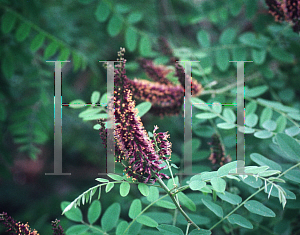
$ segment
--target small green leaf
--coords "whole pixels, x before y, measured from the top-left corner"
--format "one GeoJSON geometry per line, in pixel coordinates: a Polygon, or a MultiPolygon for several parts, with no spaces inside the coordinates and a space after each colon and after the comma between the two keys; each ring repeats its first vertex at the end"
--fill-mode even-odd
{"type": "Polygon", "coordinates": [[[290,53],[277,46],[270,48],[270,54],[276,59],[282,62],[289,63],[293,63],[294,59],[294,58],[293,54],[290,53]]]}
{"type": "Polygon", "coordinates": [[[72,60],[73,64],[73,68],[75,72],[76,71],[80,68],[82,60],[80,56],[78,56],[80,55],[76,53],[72,53],[72,57],[73,61],[72,60]]]}
{"type": "Polygon", "coordinates": [[[121,31],[122,30],[123,22],[118,15],[114,14],[110,19],[107,27],[107,31],[110,36],[113,37],[117,36],[121,31]]]}
{"type": "Polygon", "coordinates": [[[58,48],[59,45],[55,42],[57,41],[54,41],[50,43],[46,48],[44,53],[44,57],[46,60],[50,58],[52,56],[57,52],[58,48]]]}
{"type": "Polygon", "coordinates": [[[158,223],[156,221],[149,217],[145,215],[139,215],[141,216],[137,217],[136,221],[139,223],[140,223],[149,227],[157,227],[158,225],[158,223]]]}
{"type": "Polygon", "coordinates": [[[253,229],[253,226],[250,221],[245,218],[242,216],[238,214],[233,214],[228,217],[228,221],[232,224],[236,224],[242,227],[250,229],[253,229]]]}
{"type": "Polygon", "coordinates": [[[210,47],[210,37],[207,31],[203,30],[199,31],[198,30],[197,37],[198,42],[203,48],[207,48],[210,47]]]}
{"type": "Polygon", "coordinates": [[[10,12],[9,11],[5,12],[2,18],[1,28],[3,33],[6,34],[10,32],[14,27],[16,22],[16,16],[10,12]]]}
{"type": "Polygon", "coordinates": [[[130,190],[130,184],[127,182],[122,182],[120,186],[120,195],[123,197],[127,196],[130,190]]]}
{"type": "Polygon", "coordinates": [[[129,214],[128,214],[131,219],[134,219],[135,218],[141,213],[142,207],[141,201],[139,199],[135,199],[131,204],[130,208],[129,209],[129,214]]]}
{"type": "Polygon", "coordinates": [[[179,228],[172,225],[162,224],[161,224],[157,226],[157,229],[165,235],[184,235],[183,231],[179,228]]]}
{"type": "Polygon", "coordinates": [[[25,40],[28,36],[30,32],[31,28],[31,26],[30,25],[26,23],[22,23],[18,28],[15,35],[16,36],[16,40],[19,42],[21,42],[25,40]]]}
{"type": "Polygon", "coordinates": [[[126,49],[127,49],[131,52],[135,50],[137,46],[138,39],[138,35],[136,31],[133,27],[129,27],[126,29],[125,36],[125,41],[126,49]]]}
{"type": "Polygon", "coordinates": [[[206,184],[206,183],[202,181],[198,180],[193,180],[195,181],[190,181],[189,186],[191,189],[192,190],[194,191],[199,190],[207,185],[206,184]]]}
{"type": "Polygon", "coordinates": [[[190,210],[192,211],[196,211],[196,206],[194,202],[187,196],[182,192],[180,192],[177,194],[180,202],[186,207],[190,210]]]}
{"type": "Polygon", "coordinates": [[[140,40],[139,49],[139,53],[140,51],[141,56],[148,56],[151,54],[152,48],[151,50],[152,44],[150,38],[149,39],[148,35],[143,35],[140,40]]]}
{"type": "Polygon", "coordinates": [[[135,107],[138,109],[138,116],[142,117],[142,116],[148,112],[151,108],[151,102],[145,102],[141,103],[135,107]]]}
{"type": "Polygon", "coordinates": [[[286,178],[294,182],[299,184],[300,182],[300,171],[298,170],[291,170],[287,172],[284,176],[286,178]]]}
{"type": "Polygon", "coordinates": [[[243,182],[250,186],[254,188],[257,188],[261,187],[262,183],[262,180],[258,178],[257,180],[254,176],[249,175],[251,176],[248,176],[245,180],[244,178],[243,182]]]}
{"type": "Polygon", "coordinates": [[[265,171],[270,167],[266,166],[259,166],[261,167],[255,166],[247,166],[247,168],[246,166],[244,170],[246,174],[247,173],[251,173],[255,175],[261,173],[265,171]]]}
{"type": "Polygon", "coordinates": [[[32,41],[30,47],[30,48],[32,52],[36,52],[43,44],[45,40],[45,35],[40,33],[39,34],[35,36],[35,37],[32,41]]]}
{"type": "Polygon", "coordinates": [[[270,169],[282,171],[282,170],[281,166],[277,163],[267,158],[260,154],[256,153],[254,153],[250,154],[250,156],[251,160],[258,164],[259,165],[263,166],[267,166],[271,168],[270,169]]]}
{"type": "Polygon", "coordinates": [[[218,115],[214,113],[199,113],[201,114],[196,114],[196,118],[201,119],[211,119],[217,117],[218,115]]]}
{"type": "MultiPolygon", "coordinates": [[[[81,210],[77,207],[78,208],[73,207],[72,208],[64,213],[65,216],[70,220],[77,222],[81,222],[83,219],[81,210]]],[[[62,211],[64,211],[66,207],[67,208],[70,204],[70,202],[67,202],[65,201],[61,203],[61,207],[62,211]]]]}
{"type": "Polygon", "coordinates": [[[83,108],[85,104],[85,101],[84,101],[80,99],[76,99],[76,100],[71,101],[69,105],[70,108],[79,109],[79,108],[83,108]]]}
{"type": "Polygon", "coordinates": [[[113,203],[113,204],[109,206],[103,215],[101,219],[101,226],[104,230],[105,231],[109,231],[113,229],[116,226],[119,219],[121,208],[119,203],[113,203]]]}
{"type": "Polygon", "coordinates": [[[147,196],[147,200],[151,202],[152,202],[158,199],[159,197],[159,192],[157,188],[158,187],[150,187],[149,191],[149,195],[147,196]]]}
{"type": "Polygon", "coordinates": [[[221,103],[215,102],[214,102],[212,106],[212,110],[216,113],[220,114],[222,111],[222,107],[221,103]]]}
{"type": "Polygon", "coordinates": [[[140,192],[143,196],[148,196],[149,194],[149,188],[146,184],[142,183],[139,183],[138,186],[138,188],[140,192]]]}
{"type": "Polygon", "coordinates": [[[253,62],[259,65],[260,65],[264,63],[266,58],[267,52],[265,49],[252,49],[251,51],[253,62]]]}
{"type": "Polygon", "coordinates": [[[221,193],[217,193],[217,196],[221,199],[233,205],[236,205],[241,203],[242,202],[242,198],[239,196],[235,194],[230,193],[226,191],[223,193],[225,194],[221,193]]]}
{"type": "Polygon", "coordinates": [[[252,101],[246,105],[245,110],[245,116],[246,116],[252,113],[256,113],[255,112],[257,108],[257,103],[253,101],[252,101]]]}
{"type": "Polygon", "coordinates": [[[143,16],[143,13],[141,12],[133,12],[129,14],[127,19],[128,23],[133,24],[134,24],[142,20],[143,16]]]}
{"type": "Polygon", "coordinates": [[[97,120],[102,118],[106,119],[107,117],[107,113],[101,113],[99,114],[92,114],[84,117],[83,119],[84,121],[93,120],[97,120]]]}
{"type": "Polygon", "coordinates": [[[96,178],[97,181],[102,182],[109,182],[109,180],[108,179],[100,178],[96,178]]]}
{"type": "Polygon", "coordinates": [[[209,230],[202,229],[198,230],[199,229],[195,229],[191,231],[188,235],[211,235],[211,231],[209,230]]]}
{"type": "Polygon", "coordinates": [[[288,116],[295,120],[300,121],[300,114],[296,113],[288,113],[288,116]]]}
{"type": "Polygon", "coordinates": [[[89,228],[89,226],[87,225],[74,225],[70,227],[69,227],[66,232],[66,235],[77,235],[85,233],[89,228]]]}
{"type": "Polygon", "coordinates": [[[104,93],[101,98],[100,101],[101,106],[106,106],[107,104],[107,93],[104,93]]]}
{"type": "Polygon", "coordinates": [[[155,205],[161,207],[168,209],[176,209],[176,205],[175,207],[174,203],[164,200],[160,200],[156,202],[155,205]]]}
{"type": "Polygon", "coordinates": [[[100,92],[98,91],[94,91],[91,96],[91,103],[97,103],[99,101],[100,97],[100,92]]]}
{"type": "MultiPolygon", "coordinates": [[[[96,114],[97,114],[102,111],[101,109],[97,108],[89,107],[89,108],[79,113],[78,117],[83,118],[88,118],[96,114]]],[[[107,116],[106,112],[105,115],[107,116]]]]}
{"type": "Polygon", "coordinates": [[[247,59],[247,52],[246,48],[236,48],[232,49],[232,57],[233,61],[242,61],[247,59]]]}
{"type": "Polygon", "coordinates": [[[110,182],[106,185],[106,186],[105,190],[107,194],[109,191],[112,191],[110,190],[114,187],[114,183],[110,182]]]}
{"type": "Polygon", "coordinates": [[[300,128],[296,126],[292,126],[292,127],[285,129],[285,133],[290,136],[292,137],[298,135],[300,132],[300,128]]]}
{"type": "Polygon", "coordinates": [[[92,224],[100,217],[101,211],[101,205],[99,200],[94,200],[90,206],[89,207],[87,217],[90,224],[92,224]]]}
{"type": "Polygon", "coordinates": [[[228,108],[224,108],[223,113],[224,118],[230,123],[235,123],[236,119],[236,116],[232,109],[228,108]]]}
{"type": "Polygon", "coordinates": [[[256,114],[252,113],[248,115],[245,117],[245,125],[249,126],[247,127],[252,127],[256,126],[256,125],[258,121],[258,116],[256,114]]]}
{"type": "Polygon", "coordinates": [[[258,131],[254,133],[254,136],[257,138],[262,139],[266,139],[272,137],[273,135],[271,132],[264,130],[260,131],[258,131]]]}
{"type": "Polygon", "coordinates": [[[103,22],[106,21],[110,13],[110,7],[108,6],[106,1],[100,1],[99,5],[98,5],[96,10],[95,13],[96,18],[99,22],[103,22]]]}
{"type": "Polygon", "coordinates": [[[216,64],[219,69],[223,72],[227,70],[230,64],[229,62],[230,58],[229,52],[228,49],[220,49],[222,50],[217,50],[216,53],[216,64]]]}
{"type": "Polygon", "coordinates": [[[270,40],[269,38],[261,34],[255,34],[252,32],[246,32],[239,37],[239,41],[246,45],[254,47],[260,49],[266,48],[268,43],[270,40]]]}
{"type": "Polygon", "coordinates": [[[231,28],[227,28],[227,29],[223,31],[220,37],[219,42],[224,45],[231,44],[232,44],[237,34],[237,31],[235,29],[231,28]]]}
{"type": "Polygon", "coordinates": [[[263,127],[263,123],[272,118],[273,112],[271,108],[267,107],[265,107],[262,112],[260,118],[259,126],[262,127],[263,127]]]}
{"type": "Polygon", "coordinates": [[[65,61],[69,59],[71,53],[69,49],[68,48],[64,48],[60,51],[59,60],[64,61],[65,61]]]}
{"type": "MultiPolygon", "coordinates": [[[[125,231],[128,226],[128,222],[126,221],[121,221],[118,225],[116,231],[116,235],[123,235],[125,231]]],[[[128,234],[127,232],[126,234],[128,234]]]]}
{"type": "Polygon", "coordinates": [[[196,97],[191,97],[191,102],[194,107],[200,109],[200,110],[211,111],[211,109],[208,105],[207,103],[206,103],[202,100],[196,97]]]}
{"type": "Polygon", "coordinates": [[[217,127],[221,129],[227,129],[225,130],[236,128],[236,125],[232,123],[219,123],[218,122],[217,127]]]}
{"type": "Polygon", "coordinates": [[[244,206],[249,212],[263,216],[268,217],[275,217],[276,215],[273,211],[261,203],[255,200],[248,200],[244,205],[244,206]]]}
{"type": "Polygon", "coordinates": [[[264,85],[260,86],[259,86],[249,89],[245,92],[245,96],[247,97],[251,97],[252,98],[257,97],[261,95],[267,91],[268,90],[268,86],[264,85]]]}
{"type": "Polygon", "coordinates": [[[203,204],[216,215],[221,218],[223,217],[223,211],[222,207],[221,207],[218,205],[212,202],[205,199],[201,199],[203,204]]]}
{"type": "Polygon", "coordinates": [[[236,169],[237,167],[237,162],[235,161],[228,163],[220,167],[217,171],[218,176],[221,177],[227,175],[229,175],[227,174],[231,171],[230,170],[236,169]]]}
{"type": "Polygon", "coordinates": [[[211,179],[211,184],[213,188],[216,192],[221,192],[221,193],[225,191],[226,185],[226,181],[223,179],[219,177],[215,177],[211,179]]]}
{"type": "Polygon", "coordinates": [[[111,173],[108,173],[107,176],[114,180],[118,181],[122,181],[123,179],[123,177],[119,175],[111,173]]]}
{"type": "Polygon", "coordinates": [[[300,150],[300,146],[298,142],[293,138],[287,135],[282,133],[278,133],[276,136],[276,139],[279,146],[281,150],[283,150],[289,158],[290,159],[298,162],[300,159],[300,154],[299,156],[300,150]]]}
{"type": "Polygon", "coordinates": [[[273,131],[275,130],[277,126],[275,121],[271,120],[268,120],[266,121],[262,124],[263,128],[269,131],[273,131]]]}

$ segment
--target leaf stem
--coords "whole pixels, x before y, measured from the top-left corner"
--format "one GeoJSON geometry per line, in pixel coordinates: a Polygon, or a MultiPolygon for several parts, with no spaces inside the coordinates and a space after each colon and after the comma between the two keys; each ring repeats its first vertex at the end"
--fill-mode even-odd
{"type": "Polygon", "coordinates": [[[188,222],[189,223],[190,223],[199,230],[201,229],[192,221],[192,220],[181,207],[177,200],[175,198],[173,194],[164,183],[160,177],[156,176],[154,177],[156,177],[158,182],[161,186],[166,192],[170,197],[171,199],[174,203],[177,208],[184,217],[188,222]]]}

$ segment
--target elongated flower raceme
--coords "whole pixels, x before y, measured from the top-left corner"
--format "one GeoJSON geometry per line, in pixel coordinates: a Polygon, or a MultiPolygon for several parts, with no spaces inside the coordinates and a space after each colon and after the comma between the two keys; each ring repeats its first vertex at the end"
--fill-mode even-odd
{"type": "Polygon", "coordinates": [[[154,80],[154,82],[146,80],[135,79],[133,80],[128,80],[128,82],[135,98],[143,101],[147,101],[152,103],[151,111],[155,114],[161,115],[171,115],[178,114],[181,110],[184,101],[185,89],[185,79],[191,80],[191,94],[194,96],[199,96],[202,90],[202,86],[194,79],[193,81],[190,77],[186,76],[183,68],[180,64],[175,64],[176,76],[180,84],[174,84],[169,80],[166,77],[172,70],[162,65],[156,66],[151,60],[142,59],[139,61],[145,63],[141,65],[150,79],[154,80]]]}
{"type": "MultiPolygon", "coordinates": [[[[169,177],[164,174],[158,172],[164,167],[160,167],[163,159],[167,159],[167,157],[159,155],[155,150],[154,145],[150,139],[143,125],[135,107],[135,101],[132,100],[132,95],[126,74],[125,66],[126,60],[121,58],[121,63],[116,65],[114,80],[114,103],[115,127],[116,153],[118,161],[123,162],[127,176],[139,181],[148,182],[152,180],[156,181],[155,175],[159,177],[169,177]]],[[[123,53],[124,49],[120,52],[123,53]]]]}

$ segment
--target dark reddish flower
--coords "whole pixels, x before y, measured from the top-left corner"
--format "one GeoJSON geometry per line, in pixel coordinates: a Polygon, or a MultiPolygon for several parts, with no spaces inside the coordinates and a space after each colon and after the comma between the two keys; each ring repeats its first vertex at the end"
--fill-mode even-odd
{"type": "MultiPolygon", "coordinates": [[[[117,159],[124,164],[125,169],[124,170],[128,176],[139,181],[147,182],[151,180],[155,181],[154,176],[169,178],[166,175],[158,172],[164,168],[159,166],[162,164],[162,159],[168,159],[164,156],[161,156],[155,151],[154,146],[149,137],[143,125],[135,107],[135,101],[132,100],[132,93],[130,89],[129,80],[126,75],[125,64],[127,61],[121,58],[121,62],[116,66],[114,77],[114,101],[115,129],[116,151],[117,159]]],[[[125,51],[121,50],[121,57],[125,51]]]]}
{"type": "MultiPolygon", "coordinates": [[[[144,60],[146,64],[146,72],[150,78],[156,82],[152,82],[147,80],[140,80],[136,79],[132,80],[128,80],[130,87],[135,98],[144,101],[148,101],[152,103],[151,112],[158,115],[172,115],[180,113],[184,100],[185,75],[183,67],[179,64],[175,64],[176,73],[175,75],[180,83],[179,85],[174,84],[165,77],[169,70],[164,66],[156,67],[153,63],[148,60],[144,60]],[[156,72],[160,74],[159,76],[149,75],[148,71],[152,71],[156,72]],[[162,71],[166,71],[164,75],[162,71]]],[[[191,94],[194,96],[198,96],[202,90],[202,86],[195,79],[191,81],[191,94]]],[[[187,77],[186,79],[192,79],[187,77]]]]}
{"type": "Polygon", "coordinates": [[[158,128],[157,126],[154,127],[153,136],[154,140],[152,142],[153,144],[157,144],[158,149],[159,147],[158,154],[162,157],[164,157],[164,155],[171,155],[171,149],[172,145],[168,140],[168,138],[171,136],[167,133],[169,132],[163,132],[155,133],[158,128]]]}
{"type": "Polygon", "coordinates": [[[211,149],[210,147],[211,153],[209,159],[213,165],[214,170],[215,169],[217,169],[221,166],[229,162],[231,162],[232,159],[231,158],[229,155],[225,156],[225,150],[220,140],[220,137],[216,134],[215,133],[212,137],[212,141],[208,144],[211,145],[211,149]]]}
{"type": "Polygon", "coordinates": [[[60,220],[55,219],[55,221],[52,221],[51,224],[53,228],[52,227],[53,233],[53,235],[65,235],[64,231],[61,225],[59,225],[60,220]]]}
{"type": "Polygon", "coordinates": [[[166,77],[172,70],[167,68],[167,67],[160,65],[154,65],[153,61],[142,58],[138,60],[138,61],[141,67],[145,72],[149,78],[150,78],[154,81],[158,82],[162,84],[171,84],[171,83],[166,77]]]}
{"type": "Polygon", "coordinates": [[[35,230],[31,231],[30,226],[29,227],[28,223],[24,224],[15,220],[5,212],[4,211],[1,215],[0,213],[0,221],[2,221],[4,226],[8,229],[5,231],[11,233],[9,234],[18,235],[25,235],[23,234],[30,235],[39,235],[39,233],[35,230]]]}
{"type": "Polygon", "coordinates": [[[300,30],[300,0],[285,0],[281,1],[273,0],[266,0],[266,4],[267,4],[269,8],[269,12],[274,16],[275,20],[276,21],[280,21],[280,22],[284,20],[293,24],[293,28],[294,32],[299,32],[300,30]]]}

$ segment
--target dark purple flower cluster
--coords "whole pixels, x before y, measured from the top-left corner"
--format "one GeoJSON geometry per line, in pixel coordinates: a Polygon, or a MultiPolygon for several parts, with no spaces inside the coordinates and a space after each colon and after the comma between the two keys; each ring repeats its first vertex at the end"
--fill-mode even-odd
{"type": "Polygon", "coordinates": [[[0,213],[0,221],[2,221],[4,226],[7,228],[6,232],[8,232],[13,235],[39,235],[39,233],[35,230],[31,231],[30,226],[29,227],[28,223],[24,224],[15,220],[5,212],[4,211],[1,215],[0,213]]]}
{"type": "MultiPolygon", "coordinates": [[[[163,168],[159,166],[162,164],[162,159],[166,159],[166,157],[160,155],[155,151],[154,146],[149,137],[143,125],[135,107],[135,101],[132,100],[132,94],[126,74],[125,66],[126,60],[122,59],[120,63],[116,65],[114,77],[114,101],[115,128],[116,152],[118,161],[123,162],[127,176],[142,182],[148,182],[153,179],[154,183],[155,181],[154,176],[169,178],[164,174],[158,172],[163,168]]],[[[121,49],[121,55],[125,52],[121,49]]]]}
{"type": "Polygon", "coordinates": [[[211,153],[209,159],[213,165],[213,169],[217,169],[221,166],[229,162],[231,162],[232,159],[231,158],[229,155],[225,156],[225,150],[220,140],[220,137],[216,134],[215,133],[212,137],[212,141],[208,144],[211,145],[211,149],[210,147],[211,153]]]}
{"type": "MultiPolygon", "coordinates": [[[[152,103],[151,111],[155,114],[162,115],[172,115],[180,113],[184,101],[185,83],[185,73],[183,67],[177,63],[175,63],[176,74],[175,75],[180,83],[179,85],[174,84],[169,80],[166,77],[172,70],[162,65],[156,66],[151,60],[141,59],[141,67],[143,68],[150,79],[154,80],[154,82],[146,80],[142,80],[136,79],[132,80],[128,80],[130,87],[135,98],[144,101],[148,101],[152,103]]],[[[195,79],[191,81],[192,95],[196,96],[200,95],[202,90],[202,86],[195,79]]]]}
{"type": "Polygon", "coordinates": [[[284,20],[293,24],[293,31],[299,33],[300,31],[300,0],[285,0],[281,1],[273,0],[266,0],[266,4],[267,4],[269,8],[269,12],[273,15],[276,21],[280,21],[280,22],[284,20]]]}
{"type": "Polygon", "coordinates": [[[154,144],[156,143],[158,148],[159,148],[158,153],[161,157],[164,157],[164,155],[171,155],[171,149],[172,145],[168,140],[168,138],[171,136],[167,133],[169,132],[163,132],[155,133],[158,128],[156,125],[153,132],[153,138],[156,139],[151,142],[154,144]]]}
{"type": "Polygon", "coordinates": [[[64,231],[61,225],[59,225],[60,220],[55,219],[55,221],[52,221],[51,224],[53,228],[52,227],[53,233],[53,235],[65,235],[64,231]]]}

